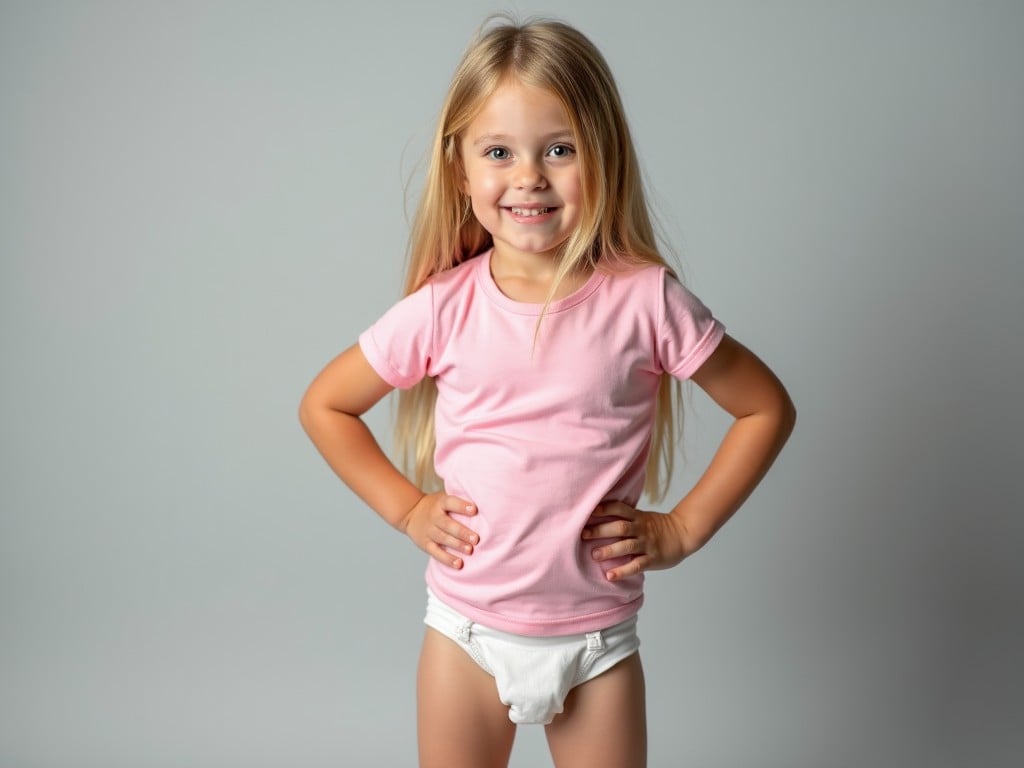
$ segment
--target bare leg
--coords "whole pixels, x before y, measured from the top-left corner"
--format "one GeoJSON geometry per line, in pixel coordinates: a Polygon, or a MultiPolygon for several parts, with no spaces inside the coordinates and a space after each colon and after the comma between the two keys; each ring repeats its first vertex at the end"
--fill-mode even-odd
{"type": "Polygon", "coordinates": [[[517,726],[509,720],[507,707],[499,700],[495,681],[456,643],[428,626],[425,634],[420,658],[417,683],[418,730],[420,768],[507,768],[517,726]]]}
{"type": "Polygon", "coordinates": [[[646,733],[645,686],[639,653],[635,653],[606,672],[570,691],[564,710],[546,729],[548,743],[556,768],[645,768],[647,747],[646,733]]]}

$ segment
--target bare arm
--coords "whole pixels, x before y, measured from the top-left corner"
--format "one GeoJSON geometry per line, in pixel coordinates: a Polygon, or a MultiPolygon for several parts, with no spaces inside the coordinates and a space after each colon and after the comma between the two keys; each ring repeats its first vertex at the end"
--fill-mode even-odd
{"type": "Polygon", "coordinates": [[[706,470],[691,490],[670,512],[685,530],[686,555],[702,547],[739,508],[763,478],[783,447],[795,425],[796,410],[784,387],[771,370],[750,351],[727,335],[717,349],[693,377],[693,381],[735,419],[706,470]]]}
{"type": "Polygon", "coordinates": [[[468,502],[443,493],[425,494],[404,476],[385,455],[361,416],[393,389],[370,365],[358,345],[353,345],[329,363],[311,383],[301,401],[299,415],[302,426],[320,453],[334,471],[358,496],[390,525],[409,536],[423,551],[453,567],[461,567],[461,561],[444,548],[457,549],[469,555],[477,538],[473,532],[450,517],[448,512],[475,515],[475,508],[468,502]]]}
{"type": "Polygon", "coordinates": [[[725,336],[716,350],[692,378],[720,407],[735,418],[708,467],[687,495],[667,514],[639,511],[619,502],[602,504],[594,513],[594,517],[615,516],[621,520],[591,525],[583,530],[584,539],[618,537],[619,541],[594,549],[593,557],[599,561],[627,555],[634,555],[631,561],[606,573],[611,580],[646,570],[672,567],[704,546],[740,507],[764,476],[785,444],[795,424],[795,409],[783,385],[766,365],[751,352],[729,336],[725,336]]]}

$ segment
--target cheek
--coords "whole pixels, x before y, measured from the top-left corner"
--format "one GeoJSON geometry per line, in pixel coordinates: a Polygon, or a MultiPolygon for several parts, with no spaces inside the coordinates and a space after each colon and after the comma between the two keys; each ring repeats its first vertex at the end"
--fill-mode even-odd
{"type": "Polygon", "coordinates": [[[582,184],[578,174],[573,179],[571,185],[571,196],[574,203],[579,204],[582,200],[582,184]]]}
{"type": "Polygon", "coordinates": [[[478,198],[486,202],[490,202],[496,200],[504,192],[504,187],[499,178],[492,176],[485,176],[477,181],[479,182],[475,185],[478,198]]]}
{"type": "Polygon", "coordinates": [[[471,199],[472,208],[476,214],[486,216],[500,199],[504,192],[504,188],[499,181],[493,178],[477,177],[472,180],[468,186],[468,193],[471,199]]]}
{"type": "Polygon", "coordinates": [[[578,173],[572,173],[565,176],[560,180],[559,189],[560,196],[565,204],[570,205],[579,205],[582,199],[582,187],[580,178],[578,173]]]}

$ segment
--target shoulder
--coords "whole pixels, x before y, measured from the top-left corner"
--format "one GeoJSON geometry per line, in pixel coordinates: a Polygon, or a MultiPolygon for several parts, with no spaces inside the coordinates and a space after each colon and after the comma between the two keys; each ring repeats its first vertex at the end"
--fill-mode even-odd
{"type": "Polygon", "coordinates": [[[479,300],[482,289],[479,273],[484,263],[481,256],[475,256],[449,269],[431,276],[424,288],[430,291],[431,312],[439,334],[446,337],[450,330],[461,325],[469,313],[482,311],[486,309],[487,302],[479,300]]]}
{"type": "Polygon", "coordinates": [[[661,313],[666,281],[675,280],[670,270],[664,265],[655,263],[606,267],[601,270],[605,278],[601,287],[604,294],[604,304],[612,311],[618,312],[627,311],[631,314],[649,315],[653,319],[661,313]]]}
{"type": "Polygon", "coordinates": [[[437,296],[444,296],[460,292],[474,284],[476,279],[476,275],[481,263],[481,256],[474,256],[450,269],[432,275],[428,280],[425,287],[429,286],[433,293],[437,296]]]}
{"type": "Polygon", "coordinates": [[[613,290],[650,295],[662,293],[665,289],[666,284],[671,283],[681,285],[672,270],[665,264],[652,262],[641,264],[603,267],[602,270],[607,277],[606,281],[613,290]]]}
{"type": "Polygon", "coordinates": [[[422,322],[426,315],[434,315],[440,308],[452,303],[452,299],[464,294],[466,286],[473,283],[477,258],[473,258],[452,268],[430,276],[420,287],[403,297],[387,311],[387,315],[402,317],[406,322],[413,321],[422,322]]]}
{"type": "Polygon", "coordinates": [[[703,308],[703,303],[676,275],[666,264],[651,263],[610,272],[612,282],[618,285],[619,289],[634,292],[655,301],[660,310],[671,308],[703,308]]]}
{"type": "Polygon", "coordinates": [[[653,263],[607,270],[608,298],[611,311],[628,311],[631,316],[640,315],[659,329],[666,325],[698,323],[703,326],[712,320],[712,313],[699,297],[686,287],[670,268],[664,264],[653,263]]]}

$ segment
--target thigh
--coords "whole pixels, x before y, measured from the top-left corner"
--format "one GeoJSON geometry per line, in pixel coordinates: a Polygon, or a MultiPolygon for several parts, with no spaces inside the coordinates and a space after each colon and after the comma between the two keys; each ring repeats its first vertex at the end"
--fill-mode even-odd
{"type": "Polygon", "coordinates": [[[494,678],[478,666],[474,660],[451,639],[428,627],[425,634],[419,664],[417,683],[418,736],[421,768],[503,768],[507,766],[515,734],[515,725],[509,720],[508,709],[499,699],[494,678]]]}
{"type": "Polygon", "coordinates": [[[557,768],[644,768],[646,764],[646,721],[644,676],[639,653],[634,653],[611,669],[595,678],[574,688],[567,697],[564,711],[546,727],[546,734],[553,759],[557,768]]]}

